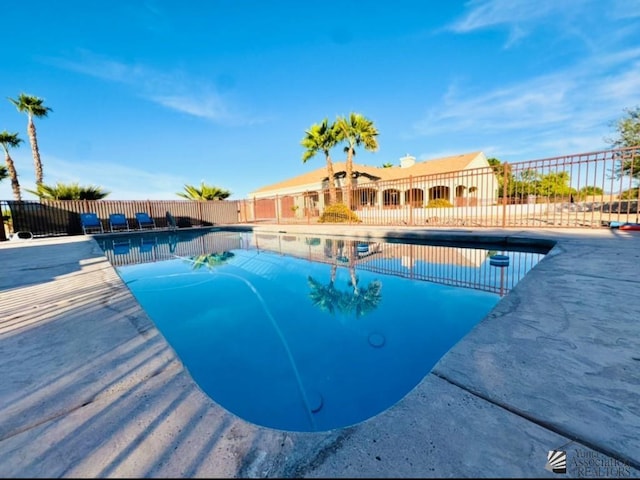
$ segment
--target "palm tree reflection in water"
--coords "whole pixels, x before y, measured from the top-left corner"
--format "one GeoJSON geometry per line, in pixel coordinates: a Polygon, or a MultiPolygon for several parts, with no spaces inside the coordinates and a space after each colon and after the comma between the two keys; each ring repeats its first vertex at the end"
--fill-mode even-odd
{"type": "Polygon", "coordinates": [[[217,266],[224,264],[226,261],[235,256],[235,254],[227,251],[221,252],[202,255],[195,256],[188,259],[192,264],[192,268],[195,270],[205,267],[210,269],[217,266]]]}
{"type": "Polygon", "coordinates": [[[325,246],[325,255],[333,259],[329,283],[325,285],[308,275],[308,282],[310,289],[309,296],[313,305],[333,315],[337,312],[345,314],[355,314],[356,318],[360,317],[375,310],[382,299],[381,292],[382,283],[377,279],[372,281],[365,287],[359,287],[355,267],[355,260],[357,256],[357,242],[349,240],[345,241],[341,240],[335,241],[327,240],[325,246]],[[341,291],[336,288],[335,284],[338,262],[339,261],[348,263],[350,278],[348,285],[352,288],[348,291],[341,291]]]}

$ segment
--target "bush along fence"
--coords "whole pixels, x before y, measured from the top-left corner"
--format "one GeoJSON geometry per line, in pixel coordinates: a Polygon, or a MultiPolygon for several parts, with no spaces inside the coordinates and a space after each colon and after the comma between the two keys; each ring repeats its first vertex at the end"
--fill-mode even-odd
{"type": "Polygon", "coordinates": [[[341,222],[351,224],[433,226],[510,227],[572,227],[593,228],[606,227],[616,223],[635,223],[639,221],[638,206],[640,199],[640,147],[635,147],[579,154],[442,173],[435,175],[410,177],[392,181],[364,182],[355,174],[352,188],[339,187],[337,194],[338,205],[329,206],[329,189],[309,190],[295,194],[257,197],[239,202],[240,222],[306,223],[341,222]]]}
{"type": "Polygon", "coordinates": [[[146,212],[153,218],[158,229],[168,227],[167,212],[175,219],[177,228],[238,223],[238,212],[239,206],[237,201],[221,201],[199,202],[183,200],[167,201],[139,200],[132,201],[102,200],[53,200],[31,201],[11,201],[7,200],[0,203],[5,228],[0,230],[0,240],[8,238],[11,234],[19,232],[28,232],[35,237],[83,234],[79,213],[91,212],[96,213],[103,225],[105,232],[109,232],[109,215],[115,213],[124,214],[131,229],[137,229],[135,214],[139,212],[146,212]]]}

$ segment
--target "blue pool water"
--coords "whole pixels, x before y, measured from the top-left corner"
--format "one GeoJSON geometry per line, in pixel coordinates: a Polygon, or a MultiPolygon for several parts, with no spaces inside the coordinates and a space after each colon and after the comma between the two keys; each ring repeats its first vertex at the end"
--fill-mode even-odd
{"type": "Polygon", "coordinates": [[[199,232],[155,233],[105,236],[100,243],[128,287],[174,349],[201,389],[230,412],[254,424],[288,431],[322,431],[357,424],[391,407],[411,391],[455,343],[471,330],[545,253],[443,246],[415,245],[307,236],[206,230],[199,232]],[[490,266],[490,255],[508,254],[509,266],[490,266]]]}

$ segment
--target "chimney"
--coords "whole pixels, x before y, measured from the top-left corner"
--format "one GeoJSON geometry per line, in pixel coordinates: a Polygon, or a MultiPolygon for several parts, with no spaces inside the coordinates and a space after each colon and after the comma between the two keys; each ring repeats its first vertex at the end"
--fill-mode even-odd
{"type": "Polygon", "coordinates": [[[415,157],[411,156],[408,153],[405,157],[401,157],[400,160],[400,164],[401,168],[408,168],[414,165],[416,160],[415,157]]]}

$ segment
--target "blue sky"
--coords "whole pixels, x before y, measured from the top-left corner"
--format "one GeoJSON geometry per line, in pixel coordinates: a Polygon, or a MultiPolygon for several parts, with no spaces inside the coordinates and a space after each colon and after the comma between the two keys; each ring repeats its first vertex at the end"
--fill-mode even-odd
{"type": "MultiPolygon", "coordinates": [[[[511,162],[606,149],[616,120],[624,116],[624,109],[640,105],[640,0],[452,0],[373,2],[350,0],[317,2],[273,0],[124,1],[97,2],[36,0],[3,4],[3,32],[0,98],[16,97],[22,92],[43,98],[53,112],[36,124],[46,183],[69,182],[100,186],[111,192],[109,199],[175,199],[185,184],[211,183],[233,191],[232,199],[245,198],[252,190],[325,165],[323,154],[302,165],[300,141],[308,127],[325,119],[358,111],[372,120],[380,131],[378,152],[357,151],[356,162],[379,166],[410,154],[421,160],[480,150],[488,156],[511,162]]],[[[26,131],[27,117],[7,101],[0,102],[0,130],[19,133],[25,144],[11,151],[23,188],[34,188],[34,170],[26,131]]],[[[0,182],[0,199],[12,199],[9,181],[0,182]]],[[[344,160],[341,147],[332,152],[334,161],[344,160]]],[[[25,199],[35,198],[23,191],[25,199]]]]}

